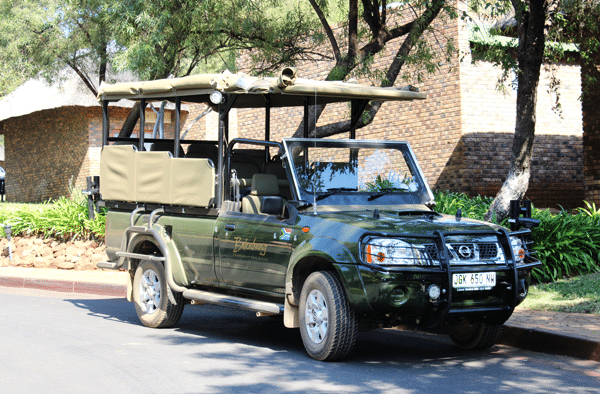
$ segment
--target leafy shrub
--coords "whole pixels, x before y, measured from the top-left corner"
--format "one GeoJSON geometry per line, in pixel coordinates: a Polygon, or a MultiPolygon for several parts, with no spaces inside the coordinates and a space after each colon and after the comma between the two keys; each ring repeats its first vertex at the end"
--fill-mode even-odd
{"type": "Polygon", "coordinates": [[[492,202],[494,198],[479,196],[472,198],[463,193],[449,192],[435,192],[434,195],[436,203],[435,210],[437,212],[452,215],[456,214],[457,209],[461,209],[463,217],[479,220],[483,220],[484,216],[492,202]]]}
{"type": "MultiPolygon", "coordinates": [[[[586,202],[587,208],[581,208],[572,213],[564,211],[554,214],[547,210],[533,209],[532,216],[540,221],[540,225],[532,231],[533,244],[536,255],[542,263],[542,267],[534,269],[532,273],[534,280],[541,282],[551,282],[562,278],[592,273],[600,271],[600,212],[595,205],[586,202]]],[[[454,215],[459,207],[462,211],[462,216],[482,220],[493,199],[479,196],[472,198],[463,193],[443,192],[435,192],[436,212],[454,215]]],[[[507,225],[506,221],[500,224],[507,225]]]]}
{"type": "Polygon", "coordinates": [[[586,202],[588,209],[580,208],[575,215],[564,211],[554,215],[547,211],[535,210],[533,216],[540,220],[540,225],[532,232],[534,243],[534,248],[537,253],[537,257],[543,262],[542,268],[534,270],[533,275],[536,280],[540,282],[555,281],[564,277],[571,277],[600,271],[600,211],[596,209],[595,204],[590,204],[586,202]]]}
{"type": "Polygon", "coordinates": [[[70,198],[62,197],[55,201],[32,205],[24,204],[13,204],[0,206],[0,223],[11,224],[13,235],[30,236],[41,236],[47,238],[55,238],[59,240],[84,239],[91,239],[102,240],[104,236],[105,224],[105,217],[104,213],[97,214],[94,220],[88,220],[88,210],[87,201],[82,195],[80,199],[75,197],[70,198]]]}

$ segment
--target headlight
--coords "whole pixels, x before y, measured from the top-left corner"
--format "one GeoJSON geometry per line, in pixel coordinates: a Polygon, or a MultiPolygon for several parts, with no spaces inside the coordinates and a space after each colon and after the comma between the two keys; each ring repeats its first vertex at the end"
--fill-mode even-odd
{"type": "Polygon", "coordinates": [[[367,263],[382,265],[427,265],[427,257],[425,251],[420,247],[398,239],[382,238],[375,238],[368,241],[364,249],[365,259],[367,263]]]}
{"type": "Polygon", "coordinates": [[[513,252],[513,254],[517,263],[523,262],[526,254],[525,248],[521,239],[516,237],[510,237],[511,245],[513,252]]]}

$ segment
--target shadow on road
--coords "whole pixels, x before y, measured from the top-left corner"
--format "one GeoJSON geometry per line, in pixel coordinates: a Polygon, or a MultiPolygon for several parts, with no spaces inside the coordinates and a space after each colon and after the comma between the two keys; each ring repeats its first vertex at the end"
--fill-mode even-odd
{"type": "Polygon", "coordinates": [[[65,300],[77,307],[88,311],[88,314],[97,317],[105,319],[112,320],[134,324],[140,324],[132,304],[128,302],[125,298],[74,298],[65,300]]]}
{"type": "Polygon", "coordinates": [[[139,326],[134,331],[139,340],[152,340],[160,344],[160,349],[153,349],[181,361],[180,367],[199,384],[193,390],[175,385],[171,389],[178,392],[238,392],[241,388],[245,392],[325,392],[428,393],[436,391],[447,392],[551,392],[590,393],[590,381],[597,383],[597,379],[588,378],[587,383],[580,383],[583,368],[568,359],[556,359],[499,345],[483,351],[466,351],[456,348],[446,336],[407,331],[377,330],[360,333],[353,354],[345,362],[328,363],[312,360],[306,355],[297,329],[286,329],[280,321],[267,318],[258,318],[250,312],[209,305],[199,306],[187,306],[179,323],[173,328],[156,330],[143,327],[136,317],[133,305],[122,299],[106,299],[98,300],[80,299],[70,301],[93,316],[139,326]],[[558,368],[562,374],[555,374],[558,368]]]}

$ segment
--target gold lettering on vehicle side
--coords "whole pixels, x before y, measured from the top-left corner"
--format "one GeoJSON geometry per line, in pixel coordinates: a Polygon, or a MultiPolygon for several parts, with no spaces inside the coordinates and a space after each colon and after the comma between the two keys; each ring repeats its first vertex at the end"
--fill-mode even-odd
{"type": "Polygon", "coordinates": [[[256,237],[252,242],[248,242],[248,239],[242,241],[242,237],[234,237],[235,241],[234,250],[233,248],[233,253],[237,253],[240,251],[259,251],[261,256],[265,256],[267,250],[268,244],[260,243],[256,243],[256,237]]]}

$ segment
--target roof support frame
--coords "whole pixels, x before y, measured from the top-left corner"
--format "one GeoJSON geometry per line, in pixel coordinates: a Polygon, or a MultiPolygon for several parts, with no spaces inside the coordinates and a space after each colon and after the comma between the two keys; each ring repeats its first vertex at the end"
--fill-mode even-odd
{"type": "Polygon", "coordinates": [[[357,99],[351,101],[351,116],[350,135],[350,139],[356,139],[356,126],[368,104],[370,100],[364,99],[357,99]]]}
{"type": "Polygon", "coordinates": [[[100,147],[103,147],[108,144],[108,140],[110,125],[108,106],[109,103],[108,100],[103,100],[102,103],[102,120],[103,124],[102,133],[102,146],[100,147]]]}
{"type": "Polygon", "coordinates": [[[308,125],[309,118],[309,100],[308,96],[304,96],[304,122],[303,134],[304,138],[308,138],[309,130],[309,123],[308,125]]]}
{"type": "Polygon", "coordinates": [[[175,129],[174,132],[175,136],[174,137],[174,157],[177,158],[179,157],[179,153],[180,149],[179,148],[180,144],[181,112],[181,97],[177,96],[175,101],[176,109],[175,129]]]}
{"type": "MultiPolygon", "coordinates": [[[[270,141],[270,132],[271,124],[270,126],[271,110],[271,100],[269,95],[265,95],[265,141],[270,141]]],[[[267,144],[265,147],[265,162],[268,162],[270,160],[269,147],[267,144]]]]}
{"type": "Polygon", "coordinates": [[[229,138],[229,113],[235,102],[238,96],[230,94],[224,95],[225,101],[218,106],[219,118],[218,152],[219,163],[217,165],[218,170],[217,181],[217,185],[216,208],[221,208],[224,197],[224,185],[223,174],[225,151],[229,138]]]}
{"type": "Polygon", "coordinates": [[[139,129],[139,141],[138,150],[143,152],[144,148],[145,124],[145,118],[146,98],[141,98],[140,101],[139,123],[140,124],[139,129]]]}

